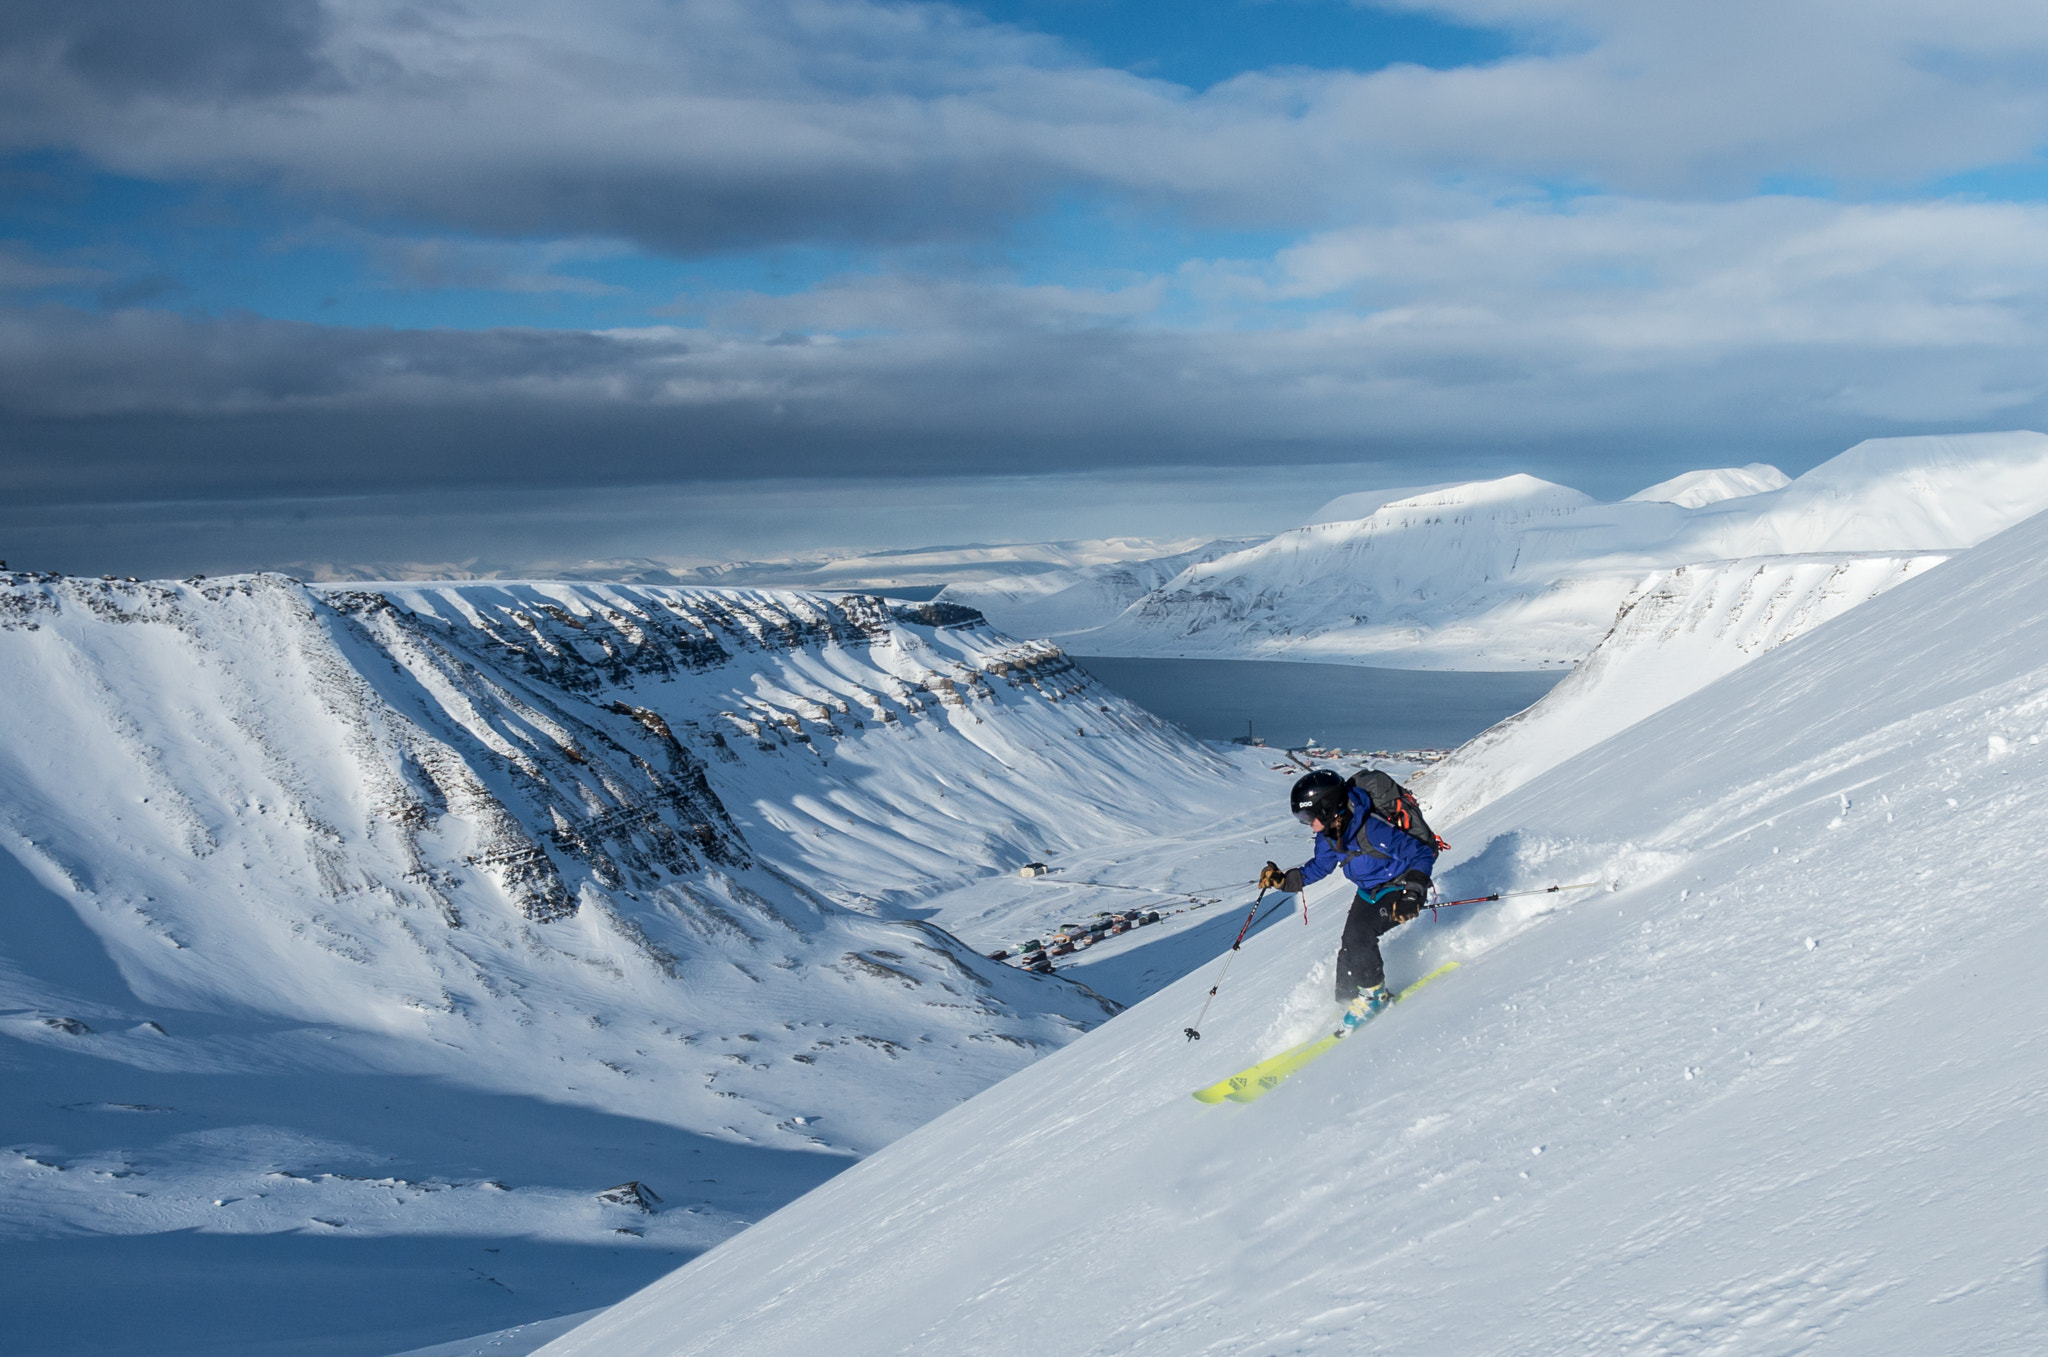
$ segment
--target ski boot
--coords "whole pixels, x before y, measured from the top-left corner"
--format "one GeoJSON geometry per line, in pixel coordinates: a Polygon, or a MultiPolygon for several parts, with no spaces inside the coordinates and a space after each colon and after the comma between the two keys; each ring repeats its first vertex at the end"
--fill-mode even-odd
{"type": "Polygon", "coordinates": [[[1382,983],[1362,989],[1344,1012],[1343,1021],[1344,1031],[1349,1032],[1388,1007],[1392,1001],[1390,993],[1382,983]]]}

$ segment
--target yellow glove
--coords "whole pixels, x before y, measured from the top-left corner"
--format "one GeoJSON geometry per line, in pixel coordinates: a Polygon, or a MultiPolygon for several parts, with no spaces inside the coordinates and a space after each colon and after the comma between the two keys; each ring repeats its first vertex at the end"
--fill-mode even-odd
{"type": "Polygon", "coordinates": [[[1261,890],[1280,887],[1284,878],[1284,873],[1274,862],[1268,861],[1260,873],[1257,884],[1261,890]]]}

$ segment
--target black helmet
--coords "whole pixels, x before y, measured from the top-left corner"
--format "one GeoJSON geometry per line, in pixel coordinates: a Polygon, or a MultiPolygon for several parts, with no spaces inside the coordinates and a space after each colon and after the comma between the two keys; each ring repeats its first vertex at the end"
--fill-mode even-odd
{"type": "Polygon", "coordinates": [[[1294,784],[1289,798],[1290,808],[1297,819],[1306,825],[1312,818],[1321,820],[1325,826],[1333,825],[1348,807],[1348,783],[1336,773],[1326,769],[1318,769],[1305,775],[1294,784]]]}

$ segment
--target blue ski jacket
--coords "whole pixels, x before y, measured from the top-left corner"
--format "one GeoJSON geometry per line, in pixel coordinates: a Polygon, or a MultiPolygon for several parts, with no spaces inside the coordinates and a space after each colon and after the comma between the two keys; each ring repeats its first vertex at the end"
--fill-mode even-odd
{"type": "Polygon", "coordinates": [[[1340,869],[1361,893],[1368,893],[1411,870],[1430,875],[1438,851],[1373,814],[1369,797],[1355,788],[1350,792],[1346,839],[1340,846],[1329,832],[1315,834],[1315,855],[1299,869],[1304,886],[1319,881],[1340,869]]]}

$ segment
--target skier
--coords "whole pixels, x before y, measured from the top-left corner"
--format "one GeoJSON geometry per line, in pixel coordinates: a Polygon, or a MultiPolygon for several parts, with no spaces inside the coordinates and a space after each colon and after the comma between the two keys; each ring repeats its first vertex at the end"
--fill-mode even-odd
{"type": "Polygon", "coordinates": [[[1314,830],[1314,856],[1301,866],[1284,871],[1268,861],[1258,883],[1292,895],[1340,869],[1358,889],[1348,915],[1336,961],[1335,1000],[1345,1008],[1344,1025],[1349,1030],[1390,1004],[1378,937],[1418,915],[1426,899],[1438,848],[1376,816],[1369,795],[1332,771],[1318,769],[1299,779],[1291,789],[1290,806],[1296,818],[1314,830]]]}

